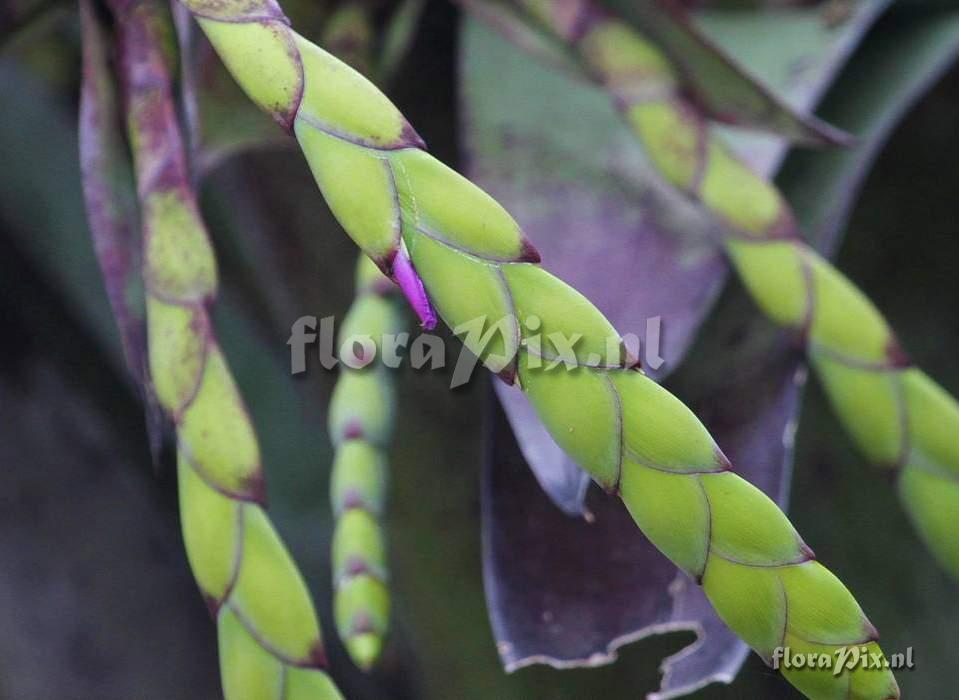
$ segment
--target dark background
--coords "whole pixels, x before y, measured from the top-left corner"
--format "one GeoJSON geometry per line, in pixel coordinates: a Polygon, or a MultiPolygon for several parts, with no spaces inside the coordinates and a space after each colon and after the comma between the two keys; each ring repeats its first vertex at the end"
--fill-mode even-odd
{"type": "MultiPolygon", "coordinates": [[[[179,537],[171,453],[166,449],[155,467],[149,455],[141,407],[124,372],[83,217],[75,139],[77,39],[72,5],[0,52],[0,601],[0,700],[218,698],[215,632],[188,570],[179,537]]],[[[285,371],[285,325],[301,314],[341,314],[350,303],[353,245],[332,223],[302,161],[290,148],[231,160],[212,177],[204,190],[204,205],[225,273],[217,316],[223,343],[253,414],[267,463],[272,513],[314,589],[333,654],[334,672],[351,698],[491,699],[637,698],[656,687],[658,660],[692,640],[689,634],[645,640],[623,650],[618,664],[598,670],[560,672],[540,667],[505,676],[499,665],[485,612],[480,564],[478,479],[487,378],[450,394],[445,376],[403,370],[389,521],[394,594],[394,632],[380,672],[366,680],[353,671],[331,635],[328,574],[329,512],[325,488],[331,452],[323,431],[325,404],[334,377],[314,366],[305,378],[291,379],[285,371]],[[288,272],[292,293],[269,289],[270,267],[288,272]],[[237,239],[238,218],[256,222],[256,232],[237,239]],[[236,201],[251,188],[258,193],[253,204],[236,201]]],[[[959,74],[943,79],[904,120],[879,158],[857,205],[837,262],[887,315],[915,359],[953,393],[959,393],[959,274],[959,136],[959,74]]],[[[799,429],[791,514],[799,530],[854,592],[882,632],[887,653],[914,646],[917,670],[898,674],[907,698],[949,700],[959,618],[954,585],[932,564],[907,523],[892,490],[856,455],[812,381],[799,429]]],[[[440,159],[456,163],[455,36],[457,15],[448,3],[432,2],[392,95],[440,159]]],[[[799,696],[752,656],[733,687],[711,687],[695,698],[790,698],[799,696]]]]}

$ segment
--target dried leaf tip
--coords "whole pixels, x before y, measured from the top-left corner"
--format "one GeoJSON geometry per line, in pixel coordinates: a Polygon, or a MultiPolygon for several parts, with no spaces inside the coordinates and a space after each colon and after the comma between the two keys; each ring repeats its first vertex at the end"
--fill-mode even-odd
{"type": "Polygon", "coordinates": [[[429,299],[422,281],[416,272],[410,259],[405,243],[401,243],[393,260],[392,269],[392,276],[415,312],[424,330],[433,330],[437,324],[437,315],[429,299]]]}

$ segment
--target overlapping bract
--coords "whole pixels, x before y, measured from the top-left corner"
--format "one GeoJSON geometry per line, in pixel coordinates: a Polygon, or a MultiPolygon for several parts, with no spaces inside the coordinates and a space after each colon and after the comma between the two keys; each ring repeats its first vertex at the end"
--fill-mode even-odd
{"type": "Polygon", "coordinates": [[[396,401],[392,371],[381,362],[383,337],[401,332],[402,316],[397,303],[395,285],[381,274],[368,257],[360,256],[356,278],[356,298],[339,332],[339,348],[350,339],[362,339],[366,346],[352,348],[348,364],[341,363],[340,377],[332,395],[329,419],[329,431],[336,450],[331,478],[331,502],[336,521],[332,548],[335,617],[338,632],[355,663],[365,670],[373,665],[380,654],[389,625],[390,601],[386,544],[382,522],[386,497],[388,469],[387,449],[392,436],[396,401]],[[372,349],[376,358],[365,353],[372,349]]]}
{"type": "Polygon", "coordinates": [[[628,24],[602,11],[590,0],[517,0],[533,17],[574,50],[593,76],[604,88],[649,155],[654,166],[669,183],[699,201],[724,222],[724,243],[731,263],[756,302],[772,321],[796,331],[807,343],[807,351],[838,415],[866,457],[893,476],[905,507],[927,545],[947,570],[959,578],[959,542],[953,522],[959,507],[959,443],[949,437],[959,432],[959,404],[909,361],[887,323],[869,300],[844,276],[802,240],[789,205],[774,186],[745,167],[715,135],[666,54],[628,24]]]}
{"type": "MultiPolygon", "coordinates": [[[[681,402],[646,377],[621,350],[610,359],[607,347],[619,338],[609,322],[586,298],[536,265],[538,257],[508,213],[479,188],[423,151],[422,143],[393,105],[368,80],[292,31],[278,6],[269,0],[234,1],[184,0],[242,87],[297,137],[329,206],[352,238],[389,274],[408,255],[430,300],[447,325],[491,331],[488,343],[465,341],[493,371],[524,390],[557,441],[601,484],[621,495],[639,525],[666,555],[702,583],[723,619],[768,660],[779,644],[831,653],[842,646],[863,644],[876,651],[874,630],[847,589],[816,561],[774,502],[735,474],[703,426],[681,402]],[[565,355],[547,334],[579,335],[572,370],[548,366],[565,355]]],[[[881,700],[900,696],[891,672],[855,669],[834,676],[817,671],[788,672],[786,677],[811,697],[881,700]]]]}
{"type": "Polygon", "coordinates": [[[297,700],[337,699],[341,696],[323,669],[326,664],[318,623],[305,583],[264,510],[264,484],[257,440],[250,420],[212,328],[208,307],[216,294],[217,274],[214,254],[191,187],[173,101],[163,45],[166,19],[158,2],[128,4],[118,2],[113,5],[120,29],[120,68],[125,88],[127,125],[133,152],[143,231],[149,373],[158,402],[174,423],[177,439],[179,495],[183,534],[191,568],[217,622],[224,696],[230,700],[256,699],[297,700]]]}

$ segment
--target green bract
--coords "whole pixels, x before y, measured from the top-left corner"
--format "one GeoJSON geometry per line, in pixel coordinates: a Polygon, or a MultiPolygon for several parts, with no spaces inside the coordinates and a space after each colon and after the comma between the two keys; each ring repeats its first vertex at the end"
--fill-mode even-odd
{"type": "MultiPolygon", "coordinates": [[[[490,197],[421,150],[421,142],[392,105],[368,81],[292,32],[277,5],[269,0],[183,0],[195,14],[241,85],[281,123],[293,128],[325,194],[337,189],[330,206],[348,234],[390,274],[390,262],[403,250],[390,236],[399,234],[433,303],[450,326],[481,319],[489,326],[501,328],[496,349],[505,355],[505,364],[488,349],[480,355],[486,364],[527,393],[554,437],[603,485],[621,495],[638,523],[664,553],[701,582],[723,619],[767,660],[778,645],[817,646],[829,653],[845,645],[874,644],[875,633],[846,587],[814,560],[783,514],[762,492],[736,476],[700,422],[675,398],[632,367],[630,358],[608,358],[604,366],[546,369],[531,360],[537,349],[528,328],[517,320],[532,315],[583,335],[583,347],[618,347],[619,341],[602,315],[582,295],[533,265],[539,258],[508,215],[490,197]],[[343,157],[345,145],[366,150],[349,157],[371,161],[362,167],[336,169],[330,164],[343,157]],[[367,228],[371,211],[348,191],[367,192],[384,224],[367,228]],[[392,215],[383,202],[396,202],[392,215]]],[[[792,671],[786,677],[810,697],[882,700],[900,696],[891,672],[856,669],[833,675],[814,670],[792,671]]],[[[761,236],[778,228],[785,212],[761,180],[752,183],[732,160],[716,158],[753,196],[736,195],[733,217],[751,235],[761,236]]],[[[665,64],[646,46],[632,53],[598,51],[596,55],[640,56],[649,69],[665,64]]],[[[729,189],[721,180],[709,179],[706,189],[721,210],[729,189]]],[[[608,73],[620,78],[622,66],[617,64],[608,73]]]]}
{"type": "MultiPolygon", "coordinates": [[[[341,363],[341,374],[332,396],[329,418],[329,430],[336,449],[331,478],[331,502],[336,521],[332,550],[335,618],[338,632],[355,663],[365,670],[370,668],[379,656],[388,629],[390,604],[385,540],[381,523],[386,495],[387,467],[386,451],[393,428],[395,401],[392,372],[377,358],[366,358],[366,367],[353,369],[341,363]]],[[[356,279],[356,298],[339,331],[340,346],[351,337],[368,337],[381,352],[383,335],[399,333],[401,327],[401,317],[394,285],[380,273],[369,259],[362,255],[359,261],[356,279]]]]}
{"type": "Polygon", "coordinates": [[[306,586],[296,566],[261,505],[266,497],[257,437],[213,330],[208,307],[216,292],[216,262],[190,183],[162,45],[165,29],[159,3],[145,2],[115,7],[123,37],[120,66],[126,86],[127,118],[139,193],[144,241],[149,370],[157,400],[174,424],[177,438],[179,499],[183,534],[191,568],[218,626],[222,682],[226,700],[335,700],[342,697],[323,670],[326,664],[318,621],[306,586]]]}
{"type": "Polygon", "coordinates": [[[789,205],[771,183],[748,170],[710,130],[699,108],[689,98],[664,52],[630,26],[598,9],[591,0],[517,0],[535,19],[575,50],[591,75],[603,85],[664,179],[700,202],[726,225],[724,243],[730,262],[763,312],[772,320],[803,335],[809,357],[839,417],[867,458],[895,475],[904,506],[930,550],[951,574],[959,579],[959,540],[949,522],[959,510],[959,448],[943,436],[959,432],[959,404],[912,365],[882,315],[858,288],[802,240],[789,205]]]}

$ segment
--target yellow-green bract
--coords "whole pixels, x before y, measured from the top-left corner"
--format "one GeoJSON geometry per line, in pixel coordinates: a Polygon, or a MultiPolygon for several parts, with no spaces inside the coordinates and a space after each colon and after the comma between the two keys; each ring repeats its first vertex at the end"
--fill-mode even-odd
{"type": "MultiPolygon", "coordinates": [[[[366,78],[293,32],[277,4],[266,0],[184,0],[241,86],[253,99],[296,135],[328,204],[349,235],[389,274],[394,257],[407,252],[437,311],[450,327],[484,318],[486,329],[503,322],[495,344],[475,348],[485,362],[503,354],[514,358],[499,374],[524,390],[556,440],[606,488],[620,494],[639,526],[668,557],[702,584],[721,617],[763,657],[771,660],[777,646],[831,653],[842,646],[863,644],[878,654],[875,631],[846,587],[816,560],[777,506],[757,489],[736,475],[699,420],[677,399],[646,377],[625,354],[610,366],[586,366],[584,360],[593,351],[604,357],[608,339],[617,337],[610,323],[586,298],[533,263],[538,257],[508,213],[491,197],[422,150],[422,144],[398,110],[366,78]],[[524,319],[534,314],[541,321],[538,333],[581,334],[576,370],[548,369],[538,355],[549,356],[556,348],[529,345],[524,319]]],[[[806,669],[785,671],[786,677],[812,699],[883,700],[900,696],[891,672],[850,669],[836,675],[806,669]]]]}
{"type": "Polygon", "coordinates": [[[658,47],[626,23],[599,10],[591,0],[518,0],[544,27],[573,47],[596,80],[602,84],[666,181],[700,201],[725,223],[727,257],[762,311],[776,323],[796,331],[806,341],[808,355],[843,424],[868,459],[893,475],[905,508],[928,547],[948,571],[959,579],[959,538],[953,521],[959,509],[959,442],[950,437],[959,433],[959,404],[909,361],[892,331],[874,305],[841,273],[802,240],[788,204],[774,186],[746,168],[709,129],[705,118],[684,90],[678,72],[658,47]]]}
{"type": "Polygon", "coordinates": [[[360,257],[356,278],[356,298],[339,332],[340,347],[351,338],[370,338],[377,357],[350,357],[352,368],[341,361],[339,378],[331,400],[329,419],[330,436],[336,448],[331,479],[331,501],[336,523],[333,539],[334,608],[338,633],[355,663],[367,671],[379,656],[389,625],[390,603],[385,539],[381,522],[385,504],[388,466],[386,451],[392,435],[395,400],[392,371],[381,362],[382,337],[401,331],[402,321],[394,286],[365,255],[360,257]]]}
{"type": "Polygon", "coordinates": [[[214,255],[190,185],[164,52],[165,23],[160,3],[144,2],[129,6],[119,3],[114,8],[120,21],[120,64],[125,86],[127,126],[133,150],[144,238],[149,373],[158,401],[176,426],[179,496],[183,534],[191,568],[217,622],[223,690],[227,700],[335,700],[342,697],[324,670],[326,663],[318,622],[306,585],[263,508],[264,486],[258,443],[248,414],[214,333],[208,308],[216,293],[217,275],[214,255]]]}

